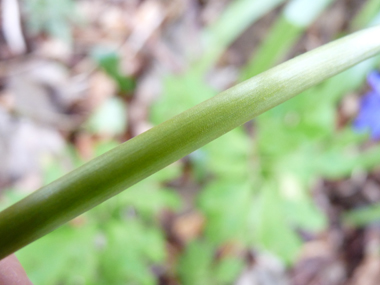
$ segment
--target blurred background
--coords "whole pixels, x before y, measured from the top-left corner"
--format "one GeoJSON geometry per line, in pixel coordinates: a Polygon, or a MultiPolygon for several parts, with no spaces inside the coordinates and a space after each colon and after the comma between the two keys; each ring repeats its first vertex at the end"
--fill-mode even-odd
{"type": "MultiPolygon", "coordinates": [[[[34,284],[180,284],[189,285],[216,284],[258,285],[291,284],[380,284],[380,127],[380,57],[366,61],[271,110],[175,163],[16,253],[34,284]]],[[[352,32],[380,22],[380,0],[76,0],[1,0],[0,62],[0,210],[98,155],[235,84],[286,60],[352,32]]]]}

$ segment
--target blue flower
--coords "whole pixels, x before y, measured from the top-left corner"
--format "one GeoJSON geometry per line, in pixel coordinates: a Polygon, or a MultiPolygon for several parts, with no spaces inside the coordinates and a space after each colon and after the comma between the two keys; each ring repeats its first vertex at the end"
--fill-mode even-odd
{"type": "Polygon", "coordinates": [[[373,72],[367,77],[367,81],[370,86],[373,89],[361,98],[359,114],[358,115],[354,122],[354,129],[361,132],[364,131],[369,131],[373,140],[380,140],[380,72],[373,72]]]}
{"type": "Polygon", "coordinates": [[[380,94],[380,73],[376,71],[372,72],[371,72],[367,78],[367,82],[376,93],[380,94]]]}

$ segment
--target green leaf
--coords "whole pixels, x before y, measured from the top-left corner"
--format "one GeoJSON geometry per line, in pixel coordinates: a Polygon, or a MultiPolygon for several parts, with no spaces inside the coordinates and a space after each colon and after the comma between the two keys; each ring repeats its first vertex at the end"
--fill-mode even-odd
{"type": "Polygon", "coordinates": [[[116,52],[107,50],[106,49],[96,48],[92,53],[93,58],[97,61],[98,65],[116,82],[120,91],[124,93],[128,93],[132,91],[135,87],[135,83],[133,79],[124,75],[120,71],[120,57],[116,52]]]}
{"type": "Polygon", "coordinates": [[[344,221],[348,224],[352,226],[359,227],[365,226],[372,223],[379,222],[380,218],[380,206],[379,204],[375,204],[369,206],[353,210],[350,211],[345,214],[344,215],[344,221]]]}
{"type": "Polygon", "coordinates": [[[72,38],[71,25],[74,19],[78,19],[75,3],[73,0],[26,0],[28,1],[23,1],[27,15],[26,19],[28,24],[27,27],[31,33],[35,34],[45,32],[53,36],[61,39],[71,44],[72,38]]]}
{"type": "Polygon", "coordinates": [[[192,72],[188,72],[187,74],[179,76],[171,76],[164,79],[164,83],[163,96],[152,106],[151,115],[151,119],[153,123],[158,124],[196,105],[197,104],[214,96],[217,92],[207,85],[203,79],[198,73],[192,72]]]}
{"type": "Polygon", "coordinates": [[[110,136],[114,136],[119,135],[125,132],[127,125],[127,117],[126,108],[124,102],[120,99],[116,97],[112,97],[105,102],[99,109],[95,111],[87,123],[87,127],[90,132],[97,134],[105,134],[110,136]]]}
{"type": "Polygon", "coordinates": [[[27,272],[30,279],[36,284],[81,284],[73,281],[75,280],[85,280],[89,282],[96,279],[97,263],[97,253],[95,249],[95,241],[96,231],[93,225],[88,224],[80,228],[75,228],[68,226],[63,227],[51,234],[39,240],[31,246],[19,251],[17,255],[21,263],[27,272]]]}
{"type": "Polygon", "coordinates": [[[211,183],[204,188],[199,198],[199,207],[205,214],[207,223],[206,224],[206,235],[210,240],[216,244],[220,244],[236,240],[242,242],[246,240],[247,218],[249,210],[252,205],[252,197],[250,184],[245,183],[237,183],[234,180],[230,181],[221,179],[212,183],[211,183]]]}
{"type": "Polygon", "coordinates": [[[213,275],[216,280],[215,284],[234,284],[237,278],[239,273],[243,270],[244,266],[244,262],[240,259],[236,257],[226,257],[228,258],[224,258],[218,262],[214,271],[215,272],[213,275]]]}
{"type": "Polygon", "coordinates": [[[178,264],[178,272],[182,285],[195,285],[210,284],[210,271],[212,266],[214,251],[214,247],[210,244],[205,241],[192,241],[187,247],[185,253],[181,257],[178,264]]]}
{"type": "Polygon", "coordinates": [[[236,181],[242,181],[249,175],[248,170],[249,162],[250,146],[251,142],[241,126],[240,127],[226,134],[207,145],[203,149],[206,153],[206,158],[204,162],[206,165],[208,170],[210,170],[220,178],[225,179],[227,178],[236,181]]]}
{"type": "Polygon", "coordinates": [[[285,263],[290,264],[294,261],[299,251],[301,244],[301,240],[293,231],[289,226],[284,210],[283,202],[273,186],[267,185],[265,189],[262,189],[261,193],[253,207],[251,215],[253,225],[252,232],[255,242],[265,250],[273,253],[280,257],[285,263]]]}
{"type": "Polygon", "coordinates": [[[128,219],[124,221],[113,221],[106,224],[104,233],[108,242],[101,258],[102,262],[101,274],[104,278],[105,284],[134,284],[151,285],[155,284],[155,277],[149,267],[150,265],[162,263],[165,259],[165,247],[164,238],[161,232],[154,228],[144,226],[142,223],[134,219],[128,219]]]}
{"type": "Polygon", "coordinates": [[[210,241],[204,240],[197,240],[190,243],[187,247],[184,254],[180,258],[177,270],[180,278],[181,284],[188,285],[195,285],[208,284],[213,285],[232,284],[236,279],[238,275],[242,270],[244,265],[243,261],[239,258],[232,256],[222,257],[218,260],[214,257],[215,247],[210,241]]]}

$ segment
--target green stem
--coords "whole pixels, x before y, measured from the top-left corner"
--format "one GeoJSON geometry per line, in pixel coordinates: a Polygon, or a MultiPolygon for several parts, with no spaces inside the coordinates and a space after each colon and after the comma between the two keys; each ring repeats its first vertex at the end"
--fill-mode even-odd
{"type": "Polygon", "coordinates": [[[197,61],[196,68],[203,73],[212,67],[229,45],[247,28],[265,14],[281,4],[285,0],[238,0],[231,2],[217,22],[210,27],[206,29],[203,36],[206,44],[204,53],[199,61],[197,61]]]}
{"type": "Polygon", "coordinates": [[[307,0],[293,0],[286,5],[282,13],[278,18],[269,32],[268,35],[264,41],[258,48],[253,55],[242,73],[242,81],[256,75],[268,69],[277,63],[280,62],[294,44],[300,37],[305,29],[307,29],[324,10],[329,5],[336,0],[315,0],[311,1],[307,0]]]}
{"type": "Polygon", "coordinates": [[[359,13],[357,14],[351,24],[351,29],[355,30],[359,29],[364,26],[368,25],[373,18],[379,13],[380,5],[380,0],[368,0],[363,6],[359,13]]]}
{"type": "Polygon", "coordinates": [[[0,213],[0,259],[19,249],[46,234],[75,217],[119,193],[130,186],[154,173],[267,110],[289,99],[310,87],[380,52],[380,25],[356,33],[302,55],[235,86],[132,139],[33,193],[0,213]]]}

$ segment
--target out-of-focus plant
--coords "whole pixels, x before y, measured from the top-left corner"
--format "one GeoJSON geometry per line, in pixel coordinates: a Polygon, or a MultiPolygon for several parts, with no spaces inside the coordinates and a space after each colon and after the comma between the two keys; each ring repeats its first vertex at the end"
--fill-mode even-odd
{"type": "Polygon", "coordinates": [[[293,0],[288,3],[268,34],[264,42],[260,46],[245,68],[242,74],[242,80],[247,79],[264,71],[280,61],[299,38],[304,30],[311,24],[328,5],[334,2],[333,0],[317,0],[311,2],[307,0],[293,0]]]}
{"type": "MultiPolygon", "coordinates": [[[[250,245],[274,253],[286,262],[292,262],[296,257],[301,242],[295,230],[301,229],[316,232],[326,227],[325,218],[315,205],[309,190],[318,177],[340,178],[346,176],[359,169],[370,169],[379,163],[374,158],[379,152],[378,148],[366,154],[361,154],[358,145],[365,137],[353,133],[349,127],[339,131],[335,128],[335,111],[341,96],[360,87],[366,74],[378,63],[378,57],[367,61],[339,75],[260,116],[254,122],[255,133],[253,143],[243,129],[235,130],[213,142],[191,157],[196,167],[207,162],[211,163],[202,169],[208,169],[213,177],[211,184],[204,187],[200,195],[199,206],[207,217],[206,236],[211,240],[210,244],[226,244],[232,241],[239,244],[250,245]],[[248,212],[253,218],[248,221],[243,221],[248,212]],[[244,240],[241,236],[250,237],[244,240]],[[253,149],[248,146],[251,142],[253,149]],[[222,166],[226,170],[221,172],[222,166]],[[246,172],[246,179],[242,178],[246,172]]],[[[276,46],[269,49],[259,48],[259,54],[268,60],[263,62],[266,67],[271,67],[273,57],[264,55],[266,51],[269,55],[284,54],[295,42],[299,34],[284,45],[282,44],[286,37],[281,39],[281,33],[277,33],[276,46]]],[[[372,20],[372,16],[366,17],[359,13],[362,20],[366,25],[372,20]]],[[[302,6],[302,1],[294,1],[286,8],[302,6]]],[[[252,66],[252,61],[243,72],[245,77],[252,66]]],[[[319,4],[328,5],[327,1],[319,4]]],[[[300,29],[294,26],[295,31],[300,29]]]]}
{"type": "Polygon", "coordinates": [[[380,206],[379,204],[375,204],[367,207],[365,207],[349,211],[349,212],[345,213],[344,218],[345,223],[351,226],[361,227],[372,223],[378,223],[378,222],[380,218],[380,206]]]}
{"type": "Polygon", "coordinates": [[[202,56],[198,59],[194,60],[188,70],[184,74],[168,76],[164,80],[164,86],[163,95],[159,102],[154,105],[151,111],[151,118],[154,123],[158,124],[172,117],[201,102],[210,98],[219,92],[208,85],[205,81],[205,73],[211,69],[224,51],[240,34],[245,29],[255,22],[266,13],[281,4],[284,0],[270,0],[266,1],[256,0],[239,0],[232,1],[218,20],[204,31],[203,38],[205,49],[202,56]]]}
{"type": "Polygon", "coordinates": [[[44,32],[54,37],[56,37],[70,43],[72,39],[71,28],[70,23],[79,17],[75,17],[75,2],[72,0],[25,0],[23,2],[27,16],[28,25],[27,26],[31,33],[35,34],[44,32]]]}
{"type": "Polygon", "coordinates": [[[379,18],[378,12],[380,9],[380,1],[378,0],[368,0],[364,5],[363,9],[360,12],[353,20],[351,23],[351,27],[355,30],[359,29],[364,26],[368,24],[368,22],[370,19],[379,18]]]}
{"type": "Polygon", "coordinates": [[[131,92],[135,88],[135,83],[132,78],[129,77],[122,74],[120,70],[120,58],[117,52],[105,50],[105,49],[98,48],[93,51],[92,55],[99,65],[116,83],[120,92],[127,94],[131,92]]]}
{"type": "Polygon", "coordinates": [[[90,117],[87,123],[87,127],[90,133],[100,134],[104,134],[112,136],[118,135],[122,134],[125,130],[127,125],[127,115],[126,108],[124,102],[120,99],[116,97],[110,98],[96,110],[90,117]]]}

